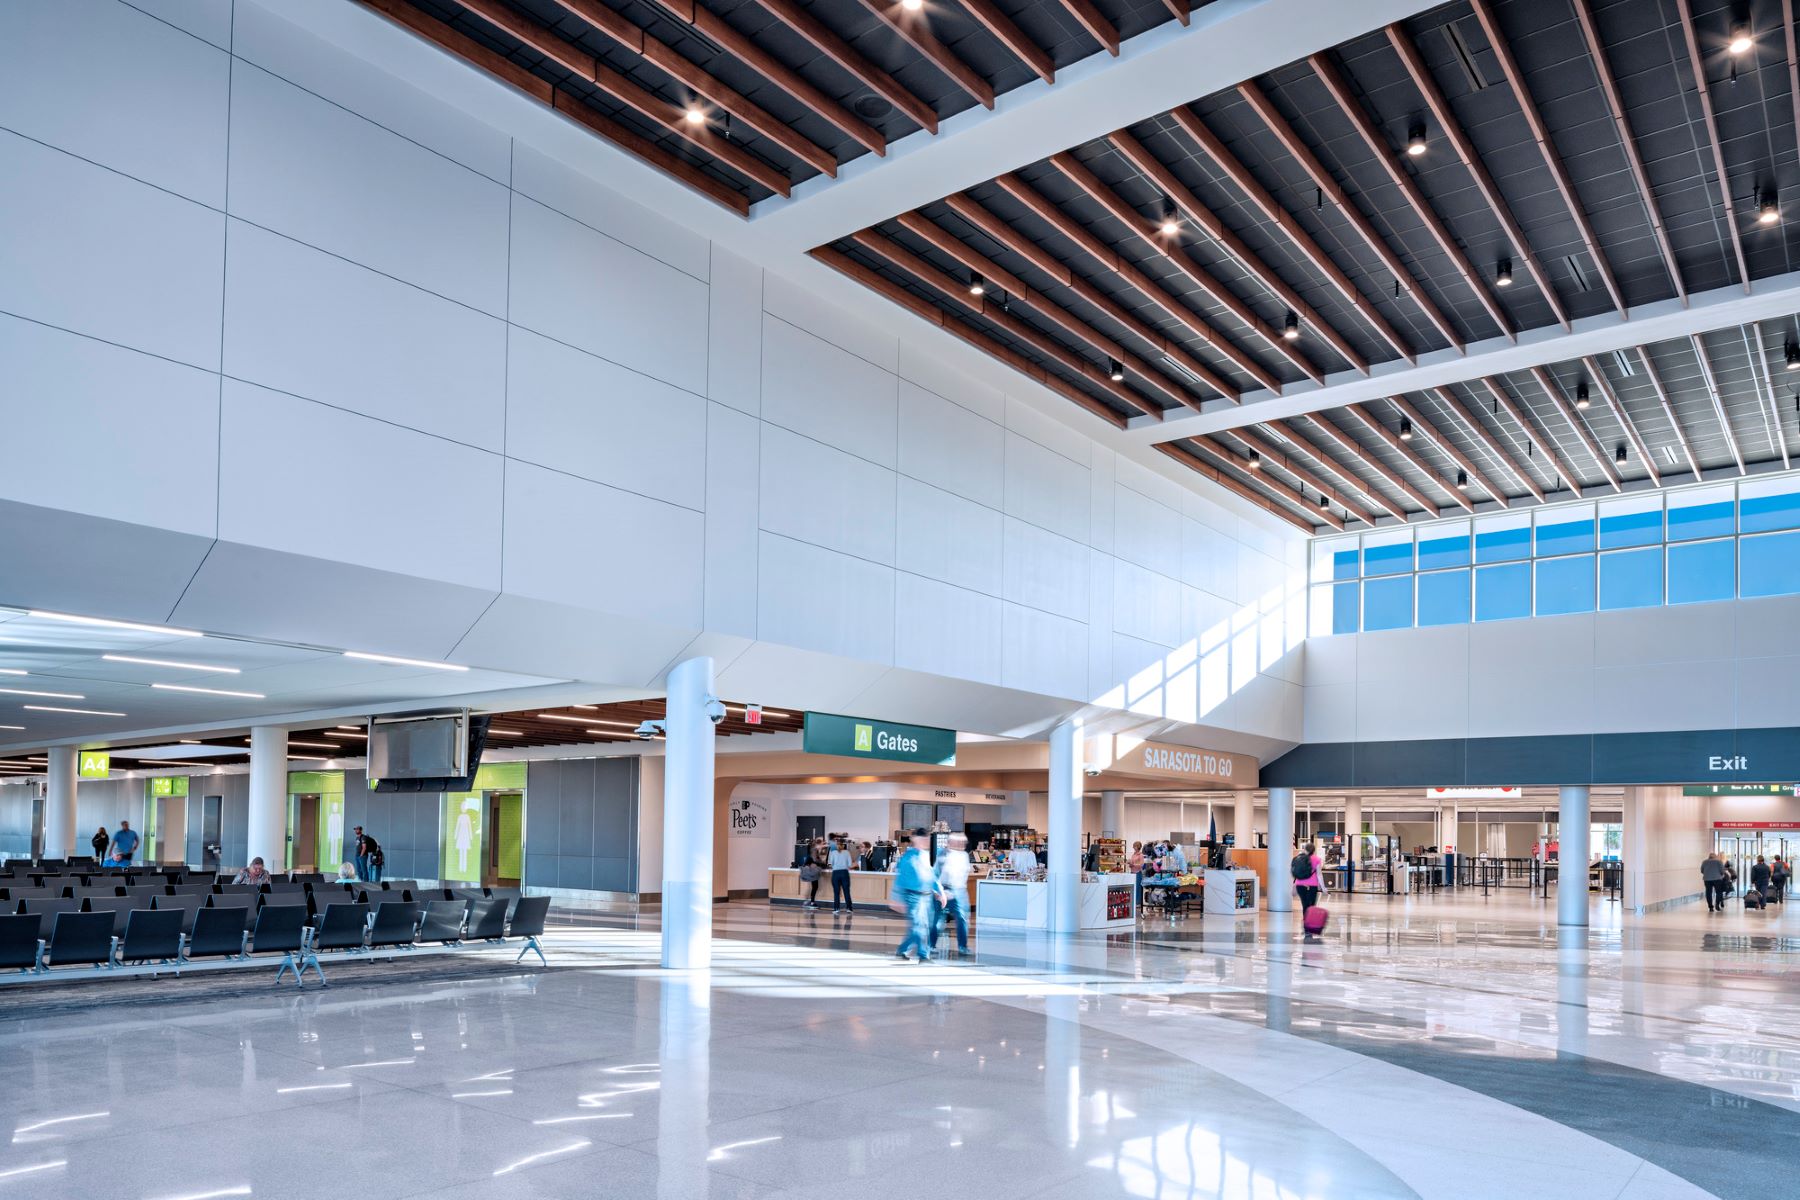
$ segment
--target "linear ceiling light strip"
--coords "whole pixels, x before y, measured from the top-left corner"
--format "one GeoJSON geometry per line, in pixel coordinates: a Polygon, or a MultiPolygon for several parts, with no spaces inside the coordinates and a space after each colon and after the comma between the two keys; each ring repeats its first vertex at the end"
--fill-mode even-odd
{"type": "Polygon", "coordinates": [[[1704,476],[1692,446],[1682,426],[1658,371],[1646,347],[1638,346],[1635,351],[1647,378],[1656,392],[1665,415],[1689,465],[1695,480],[1700,481],[1704,476]]]}

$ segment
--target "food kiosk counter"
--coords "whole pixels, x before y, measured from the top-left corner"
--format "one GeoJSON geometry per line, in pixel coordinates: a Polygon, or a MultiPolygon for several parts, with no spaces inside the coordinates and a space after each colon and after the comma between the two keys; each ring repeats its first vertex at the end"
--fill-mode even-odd
{"type": "MultiPolygon", "coordinates": [[[[887,910],[895,876],[893,871],[877,872],[854,870],[849,872],[853,908],[887,910]]],[[[801,904],[809,897],[810,885],[800,880],[798,867],[777,867],[768,870],[768,895],[771,904],[801,904]]],[[[829,907],[832,896],[830,874],[827,870],[819,879],[818,906],[829,907]]],[[[969,882],[971,905],[976,901],[977,874],[972,873],[969,882]]]]}
{"type": "MultiPolygon", "coordinates": [[[[1027,929],[1048,928],[1049,886],[1047,882],[1016,879],[982,879],[977,885],[979,921],[985,927],[1027,929]]],[[[1113,874],[1082,881],[1080,885],[1079,926],[1082,930],[1136,927],[1135,880],[1130,874],[1113,874]]]]}

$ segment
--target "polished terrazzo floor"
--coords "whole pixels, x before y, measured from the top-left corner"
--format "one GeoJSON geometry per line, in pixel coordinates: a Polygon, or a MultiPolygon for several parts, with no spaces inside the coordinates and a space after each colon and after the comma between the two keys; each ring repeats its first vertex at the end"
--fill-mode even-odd
{"type": "Polygon", "coordinates": [[[603,919],[551,935],[549,969],[494,969],[511,951],[409,969],[400,983],[363,976],[306,992],[167,979],[108,1003],[110,984],[0,992],[1,1197],[185,1200],[234,1196],[378,1195],[392,1198],[894,1196],[1244,1198],[1435,1197],[1740,1198],[1800,1195],[1800,910],[1709,915],[1700,905],[1635,919],[1598,900],[1586,935],[1558,936],[1553,902],[1518,895],[1339,900],[1329,936],[1304,944],[1285,916],[1146,923],[1138,933],[1073,939],[977,932],[972,959],[914,966],[891,958],[896,922],[735,904],[719,909],[716,966],[707,978],[681,978],[657,969],[654,920],[603,919]]]}

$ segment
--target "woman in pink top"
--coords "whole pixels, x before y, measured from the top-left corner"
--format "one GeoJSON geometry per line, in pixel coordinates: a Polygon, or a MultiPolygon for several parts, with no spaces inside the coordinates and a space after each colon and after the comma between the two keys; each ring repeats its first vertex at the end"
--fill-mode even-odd
{"type": "MultiPolygon", "coordinates": [[[[1303,856],[1307,857],[1309,868],[1303,876],[1299,871],[1295,871],[1294,885],[1302,903],[1303,914],[1317,903],[1322,884],[1321,869],[1321,858],[1313,844],[1308,841],[1301,849],[1296,858],[1303,856]]],[[[1290,868],[1300,865],[1295,861],[1290,868]]]]}

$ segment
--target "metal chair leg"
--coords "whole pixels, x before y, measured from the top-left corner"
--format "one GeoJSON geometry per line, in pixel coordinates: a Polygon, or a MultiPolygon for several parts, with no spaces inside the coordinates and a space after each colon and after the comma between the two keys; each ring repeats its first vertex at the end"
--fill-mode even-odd
{"type": "Polygon", "coordinates": [[[536,952],[542,964],[547,966],[547,960],[535,936],[528,936],[524,945],[514,963],[521,962],[527,952],[536,952]]]}

